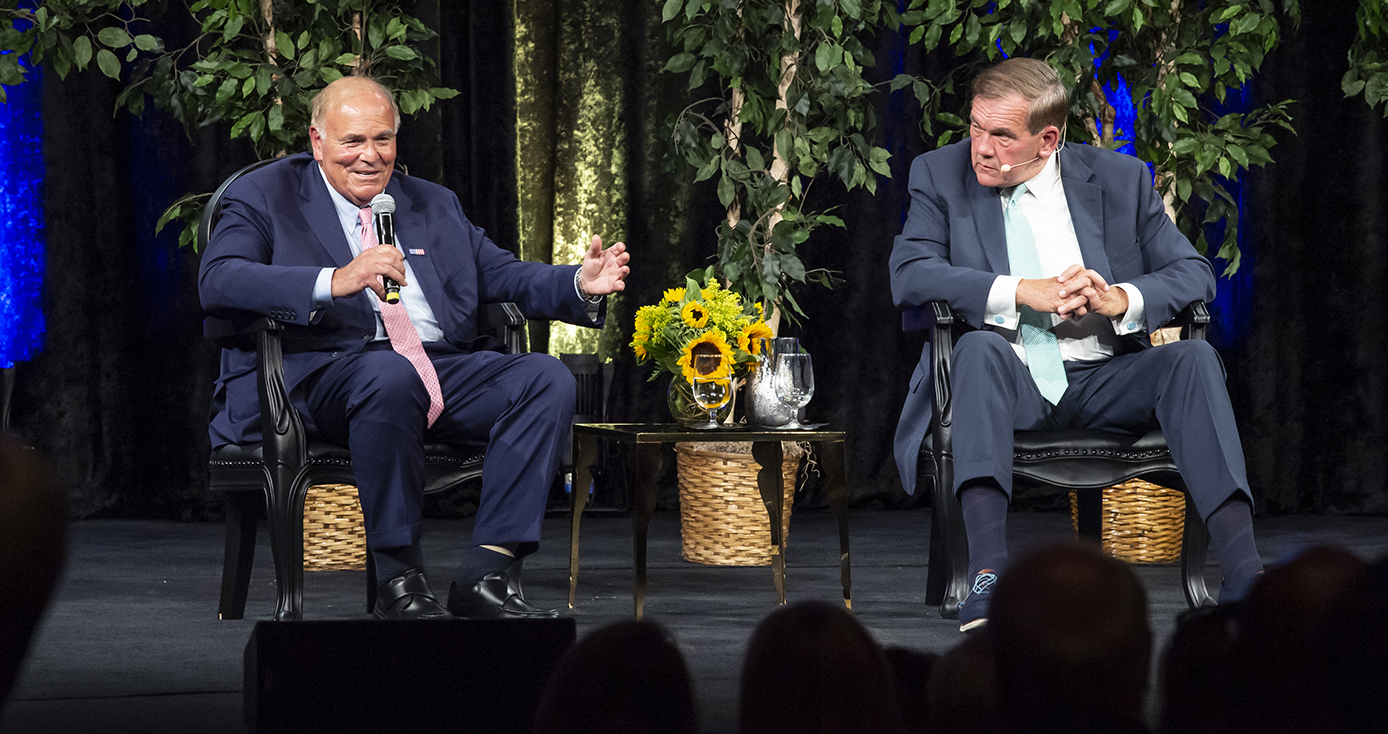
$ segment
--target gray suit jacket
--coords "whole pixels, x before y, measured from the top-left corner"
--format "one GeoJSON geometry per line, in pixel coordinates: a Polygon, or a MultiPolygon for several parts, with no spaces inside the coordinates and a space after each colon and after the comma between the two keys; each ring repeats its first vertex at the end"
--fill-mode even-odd
{"type": "MultiPolygon", "coordinates": [[[[1149,332],[1168,321],[1193,300],[1213,300],[1216,282],[1209,262],[1199,254],[1166,215],[1145,163],[1135,158],[1088,145],[1072,145],[1059,152],[1062,182],[1085,266],[1099,273],[1108,283],[1129,282],[1141,291],[1145,302],[1145,326],[1149,332]]],[[[969,139],[921,155],[913,162],[910,177],[911,203],[902,234],[896,238],[890,260],[891,293],[898,308],[916,307],[937,299],[947,301],[964,324],[981,329],[989,291],[996,276],[1010,273],[1001,207],[996,189],[979,185],[970,161],[969,139]]],[[[913,494],[918,453],[931,421],[933,387],[929,379],[929,349],[927,345],[913,374],[895,438],[894,453],[905,490],[913,494]]],[[[1128,340],[1134,349],[1151,346],[1145,337],[1128,340]]]]}

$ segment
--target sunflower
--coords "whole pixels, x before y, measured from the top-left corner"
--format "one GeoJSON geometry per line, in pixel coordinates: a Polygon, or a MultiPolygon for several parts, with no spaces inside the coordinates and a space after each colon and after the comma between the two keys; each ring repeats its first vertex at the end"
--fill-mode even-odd
{"type": "Polygon", "coordinates": [[[722,332],[715,330],[710,331],[692,340],[683,348],[681,356],[677,361],[686,380],[692,383],[697,375],[693,365],[693,357],[697,354],[717,354],[721,356],[718,368],[702,376],[718,378],[730,376],[730,370],[733,363],[733,353],[722,332]]]}
{"type": "Polygon", "coordinates": [[[738,348],[755,355],[760,354],[760,339],[775,337],[768,325],[763,321],[757,321],[744,326],[738,336],[738,348]]]}
{"type": "Polygon", "coordinates": [[[709,316],[707,308],[703,304],[691,301],[685,304],[681,310],[681,318],[686,325],[692,328],[703,328],[707,324],[709,316]]]}
{"type": "Polygon", "coordinates": [[[630,345],[639,362],[644,362],[648,355],[647,349],[647,345],[649,338],[649,334],[641,332],[636,332],[630,345]]]}
{"type": "Polygon", "coordinates": [[[681,301],[685,294],[685,290],[680,288],[672,288],[664,291],[662,302],[665,303],[677,303],[681,301]]]}

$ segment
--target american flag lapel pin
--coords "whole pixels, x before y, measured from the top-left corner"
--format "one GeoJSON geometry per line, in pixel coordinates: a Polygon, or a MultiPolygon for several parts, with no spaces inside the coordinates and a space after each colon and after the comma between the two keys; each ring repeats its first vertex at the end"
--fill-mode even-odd
{"type": "Polygon", "coordinates": [[[408,248],[408,255],[414,255],[421,256],[425,255],[425,251],[423,249],[413,248],[408,248]]]}

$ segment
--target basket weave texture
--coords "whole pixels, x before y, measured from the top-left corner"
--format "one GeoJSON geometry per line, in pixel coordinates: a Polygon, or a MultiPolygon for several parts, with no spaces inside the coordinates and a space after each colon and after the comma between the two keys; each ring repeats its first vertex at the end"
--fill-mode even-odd
{"type": "MultiPolygon", "coordinates": [[[[676,445],[682,537],[681,554],[685,560],[708,565],[741,566],[769,565],[776,550],[771,543],[767,512],[757,487],[757,476],[760,466],[749,454],[728,453],[695,449],[690,444],[680,443],[676,445]]],[[[802,453],[797,450],[787,450],[782,463],[784,501],[781,522],[782,538],[787,537],[797,470],[802,453]]]]}
{"type": "Polygon", "coordinates": [[[307,491],[304,508],[304,569],[312,571],[343,570],[366,570],[366,548],[363,516],[356,487],[343,484],[311,485],[307,491]]]}
{"type": "MultiPolygon", "coordinates": [[[[1119,559],[1137,564],[1162,564],[1176,562],[1180,556],[1185,515],[1185,498],[1182,492],[1139,480],[1132,480],[1103,490],[1103,508],[1101,522],[1101,542],[1104,550],[1119,559]]],[[[1073,528],[1078,532],[1078,502],[1076,492],[1071,491],[1069,497],[1073,528]]]]}

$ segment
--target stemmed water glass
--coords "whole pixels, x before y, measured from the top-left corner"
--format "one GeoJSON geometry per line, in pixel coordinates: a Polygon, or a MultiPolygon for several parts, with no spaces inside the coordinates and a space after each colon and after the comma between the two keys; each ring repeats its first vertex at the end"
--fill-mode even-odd
{"type": "Polygon", "coordinates": [[[791,413],[791,420],[784,428],[794,430],[805,428],[798,421],[798,411],[808,403],[814,394],[814,381],[812,360],[808,353],[800,352],[785,352],[774,355],[774,382],[777,398],[791,413]]]}
{"type": "Polygon", "coordinates": [[[731,397],[731,381],[727,370],[722,364],[721,354],[694,354],[693,359],[693,366],[695,374],[692,385],[692,393],[697,404],[709,413],[709,422],[690,426],[697,430],[717,429],[719,425],[716,418],[716,411],[728,403],[731,397]]]}

